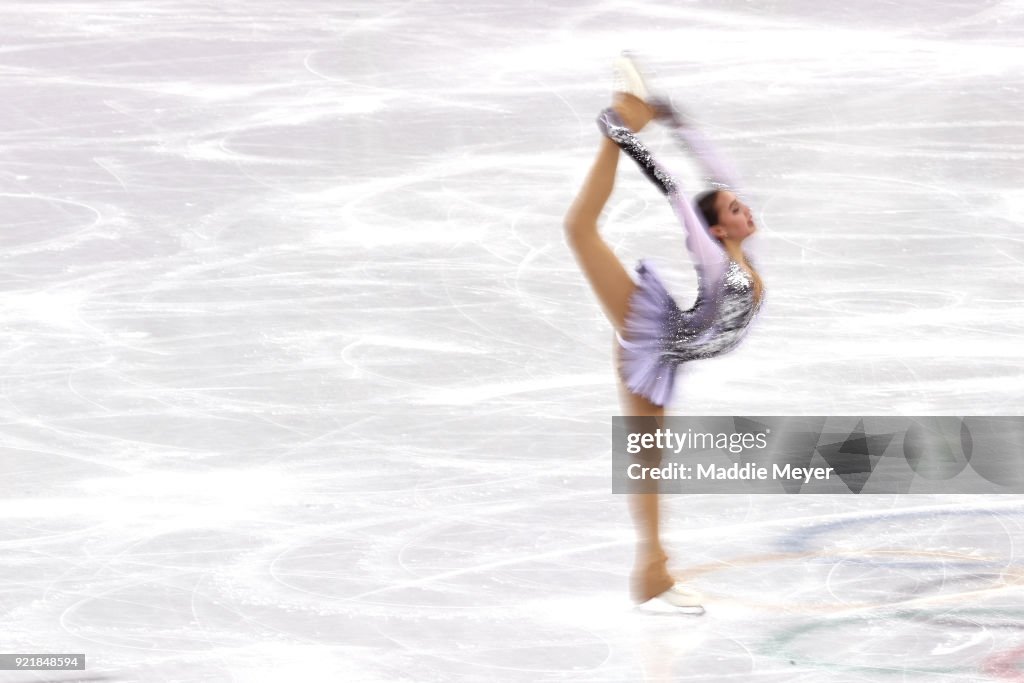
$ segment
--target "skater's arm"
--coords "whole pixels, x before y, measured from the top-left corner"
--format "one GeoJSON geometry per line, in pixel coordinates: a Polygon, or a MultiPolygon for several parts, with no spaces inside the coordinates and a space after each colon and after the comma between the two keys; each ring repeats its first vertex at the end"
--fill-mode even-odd
{"type": "Polygon", "coordinates": [[[713,184],[735,190],[740,186],[741,182],[738,175],[732,166],[715,147],[712,142],[697,129],[689,124],[683,114],[666,98],[652,100],[652,105],[656,112],[656,118],[666,125],[674,139],[694,156],[703,169],[706,176],[713,184]]]}
{"type": "Polygon", "coordinates": [[[651,153],[647,148],[625,124],[617,112],[610,107],[602,112],[597,121],[602,133],[614,142],[631,158],[636,162],[640,169],[663,194],[671,194],[677,190],[677,183],[674,177],[662,166],[656,161],[651,153]]]}
{"type": "Polygon", "coordinates": [[[620,148],[636,162],[641,169],[668,198],[687,235],[686,245],[702,275],[702,283],[709,285],[718,281],[728,268],[728,258],[718,242],[710,234],[679,186],[678,181],[656,161],[651,153],[623,123],[614,110],[608,108],[598,119],[599,126],[608,137],[618,144],[620,148]]]}
{"type": "Polygon", "coordinates": [[[721,188],[738,189],[740,185],[738,175],[730,164],[722,156],[708,138],[695,128],[684,126],[670,128],[673,138],[692,153],[703,169],[705,174],[711,182],[721,188]]]}
{"type": "Polygon", "coordinates": [[[686,234],[686,245],[701,276],[701,288],[712,287],[721,280],[728,268],[728,257],[718,242],[708,231],[703,219],[697,215],[691,202],[677,191],[668,195],[670,203],[679,221],[684,227],[686,234]]]}

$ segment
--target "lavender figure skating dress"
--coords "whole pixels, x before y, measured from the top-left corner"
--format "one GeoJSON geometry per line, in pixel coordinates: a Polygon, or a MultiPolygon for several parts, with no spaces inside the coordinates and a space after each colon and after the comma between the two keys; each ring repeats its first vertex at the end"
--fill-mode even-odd
{"type": "MultiPolygon", "coordinates": [[[[631,157],[668,198],[686,232],[686,245],[693,258],[698,280],[698,294],[694,305],[685,311],[679,307],[648,260],[641,260],[636,269],[639,276],[636,290],[631,299],[623,333],[619,338],[621,354],[620,372],[627,389],[662,407],[671,401],[677,367],[684,362],[716,356],[733,349],[741,340],[759,308],[752,279],[738,263],[730,259],[681,191],[677,181],[656,162],[650,152],[623,123],[614,110],[608,109],[598,119],[599,128],[631,157]]],[[[691,129],[675,125],[673,135],[696,155],[717,185],[735,187],[734,176],[713,152],[705,139],[691,129]]]]}

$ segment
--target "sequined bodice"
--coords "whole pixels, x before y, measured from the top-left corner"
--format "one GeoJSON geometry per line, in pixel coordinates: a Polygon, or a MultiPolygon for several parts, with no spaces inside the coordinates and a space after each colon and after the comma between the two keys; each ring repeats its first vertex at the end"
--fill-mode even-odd
{"type": "Polygon", "coordinates": [[[731,327],[746,327],[759,309],[759,303],[756,299],[755,287],[752,277],[736,261],[731,261],[723,282],[724,295],[721,302],[716,319],[720,326],[731,327]]]}
{"type": "Polygon", "coordinates": [[[739,343],[760,307],[760,302],[756,299],[754,281],[738,262],[731,261],[719,283],[701,283],[701,292],[695,305],[690,309],[673,315],[665,341],[664,355],[676,361],[683,361],[714,356],[730,350],[739,343]]]}

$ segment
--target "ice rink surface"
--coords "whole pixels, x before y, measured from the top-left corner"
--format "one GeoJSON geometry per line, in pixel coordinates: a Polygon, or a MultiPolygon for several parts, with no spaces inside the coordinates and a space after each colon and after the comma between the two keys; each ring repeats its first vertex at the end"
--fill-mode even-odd
{"type": "MultiPolygon", "coordinates": [[[[593,118],[609,99],[610,61],[623,47],[641,51],[660,89],[671,93],[740,170],[762,231],[751,248],[767,284],[767,304],[745,343],[734,353],[684,369],[674,413],[700,415],[1020,415],[1024,393],[1024,246],[1024,5],[1020,1],[710,2],[5,2],[0,8],[0,323],[2,327],[0,591],[0,652],[86,653],[84,673],[0,673],[0,681],[869,681],[1024,681],[1024,499],[1008,496],[674,496],[667,501],[665,538],[679,572],[710,597],[704,618],[652,617],[633,612],[626,591],[634,538],[624,498],[610,494],[610,417],[618,412],[610,330],[566,247],[560,223],[600,142],[593,118]]],[[[696,284],[678,225],[661,197],[625,158],[601,230],[626,262],[653,255],[683,302],[696,284]]],[[[695,167],[655,129],[643,138],[696,191],[695,167]]]]}

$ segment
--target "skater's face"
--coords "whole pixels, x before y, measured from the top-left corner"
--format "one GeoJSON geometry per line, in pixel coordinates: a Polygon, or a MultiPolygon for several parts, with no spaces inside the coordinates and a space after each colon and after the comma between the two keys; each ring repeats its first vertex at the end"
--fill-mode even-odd
{"type": "Polygon", "coordinates": [[[711,227],[711,232],[720,239],[724,240],[741,241],[756,231],[756,225],[753,220],[751,210],[731,192],[723,190],[719,192],[715,202],[718,216],[718,223],[711,227]]]}

